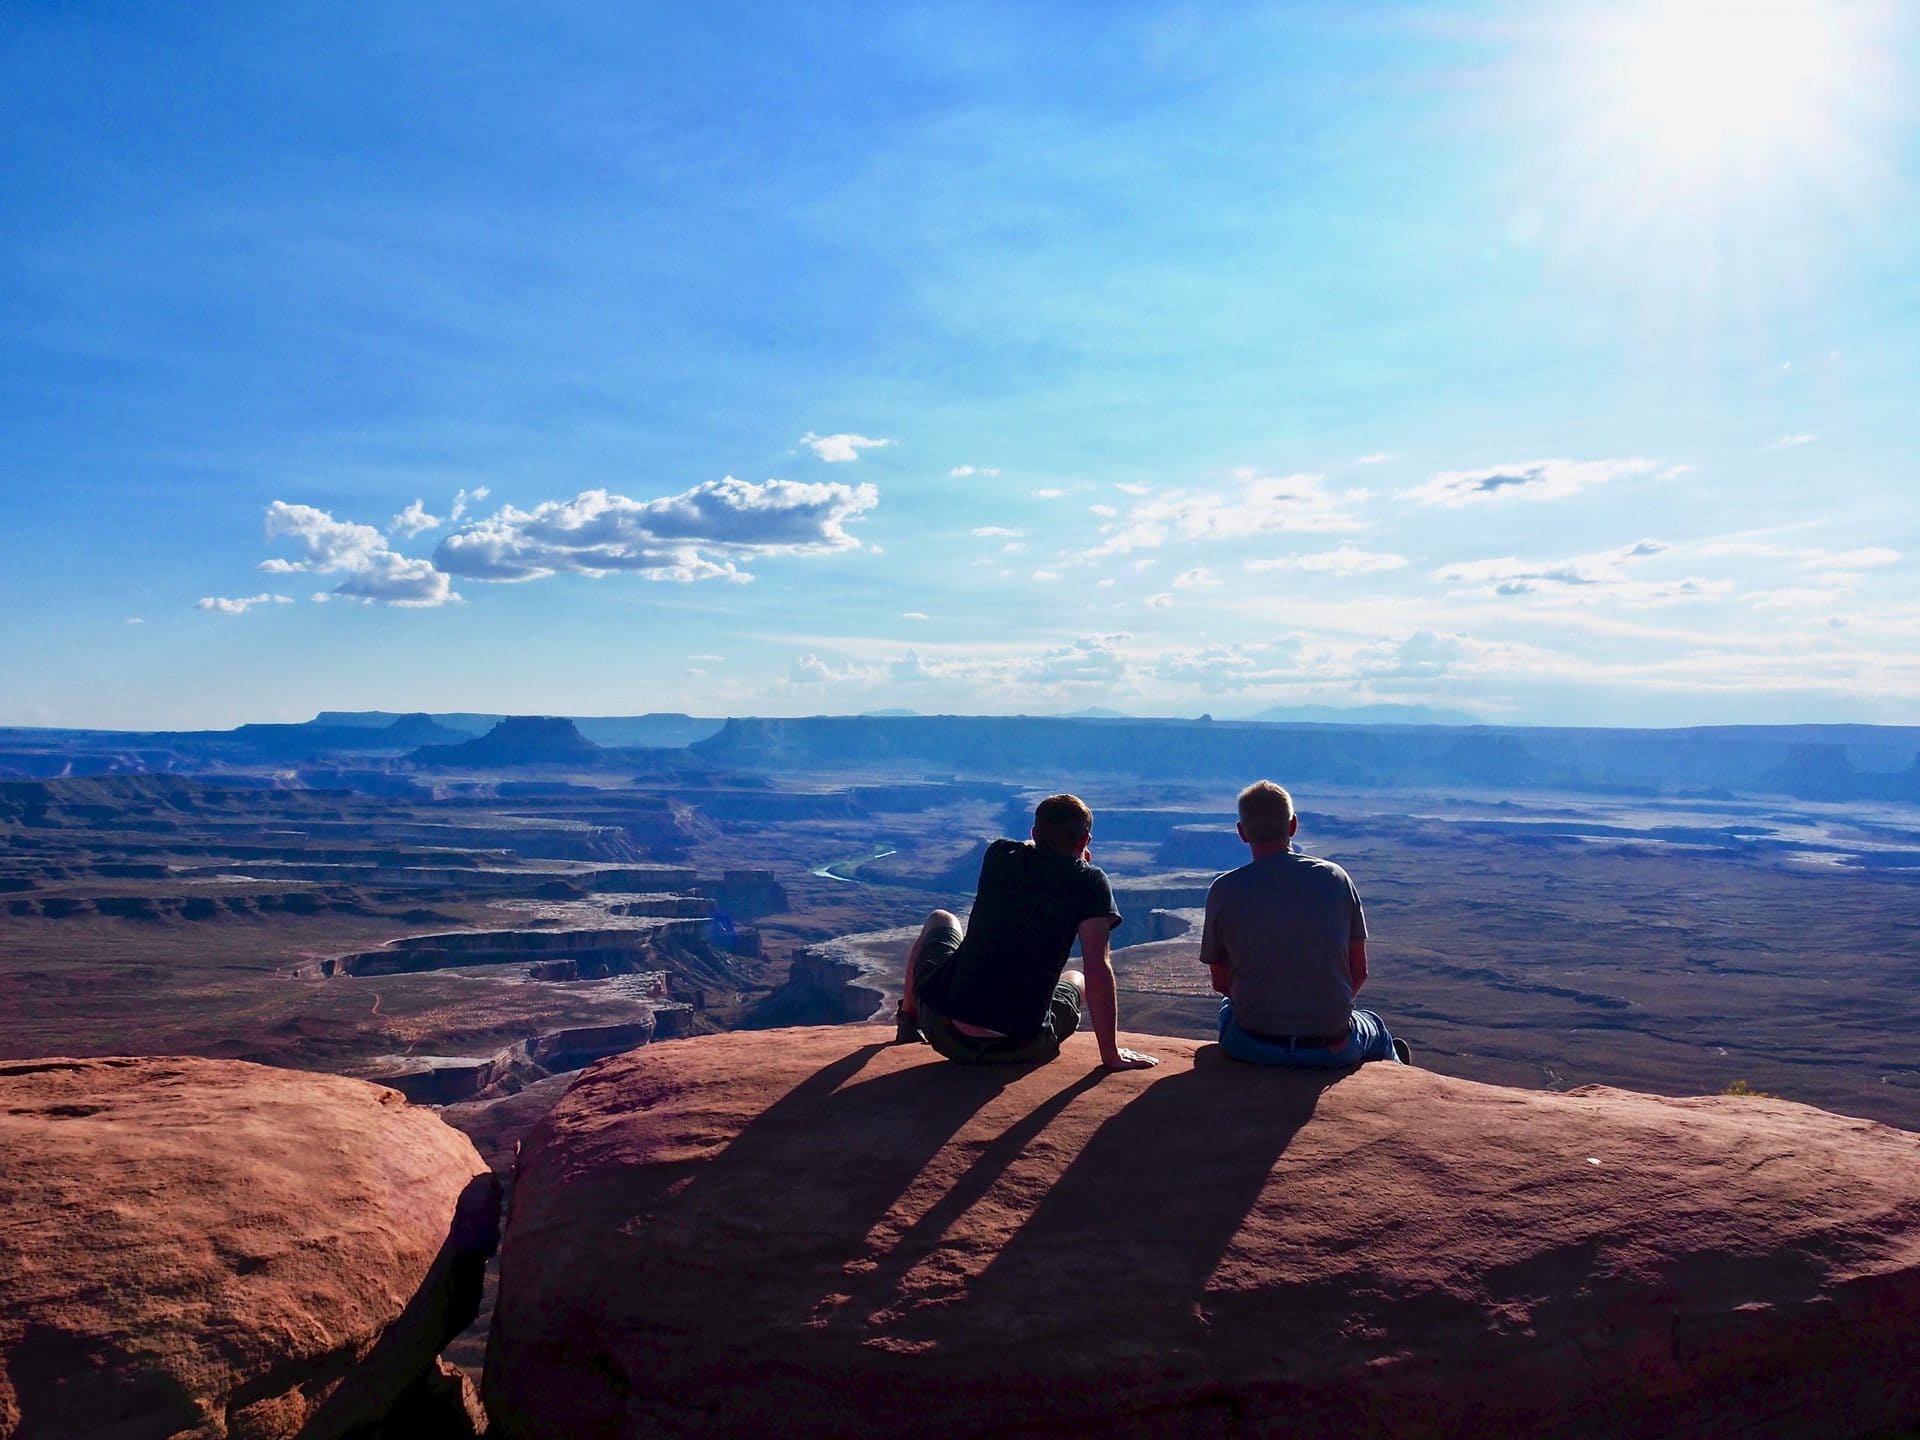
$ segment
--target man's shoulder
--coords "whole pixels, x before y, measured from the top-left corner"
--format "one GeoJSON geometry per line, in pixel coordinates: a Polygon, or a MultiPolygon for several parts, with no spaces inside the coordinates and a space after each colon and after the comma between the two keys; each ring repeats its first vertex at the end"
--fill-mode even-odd
{"type": "Polygon", "coordinates": [[[1333,861],[1295,851],[1254,860],[1220,875],[1211,884],[1209,894],[1225,896],[1276,887],[1322,884],[1334,884],[1351,889],[1352,881],[1345,869],[1333,861]]]}

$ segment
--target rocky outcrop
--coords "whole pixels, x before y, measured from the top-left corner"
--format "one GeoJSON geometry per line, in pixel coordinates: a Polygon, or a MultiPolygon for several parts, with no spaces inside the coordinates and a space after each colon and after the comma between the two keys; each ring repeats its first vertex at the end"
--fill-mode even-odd
{"type": "Polygon", "coordinates": [[[435,1366],[439,1351],[472,1317],[497,1222],[498,1184],[465,1137],[389,1090],[352,1080],[182,1057],[0,1063],[0,1438],[87,1437],[94,1439],[346,1436],[449,1380],[435,1366]]]}
{"type": "Polygon", "coordinates": [[[1031,1069],[961,1069],[862,1026],[706,1037],[620,1056],[586,1072],[524,1144],[484,1387],[495,1436],[736,1435],[1058,1436],[1856,1435],[1920,1420],[1920,1136],[1786,1102],[1726,1097],[1670,1100],[1593,1087],[1562,1094],[1507,1090],[1385,1064],[1331,1077],[1238,1066],[1208,1044],[1137,1036],[1166,1062],[1155,1071],[1102,1075],[1089,1037],[1074,1037],[1059,1062],[1031,1069]]]}
{"type": "Polygon", "coordinates": [[[548,764],[597,765],[606,758],[604,750],[582,736],[571,720],[560,717],[508,716],[482,736],[457,743],[423,745],[406,756],[416,766],[493,769],[548,764]]]}

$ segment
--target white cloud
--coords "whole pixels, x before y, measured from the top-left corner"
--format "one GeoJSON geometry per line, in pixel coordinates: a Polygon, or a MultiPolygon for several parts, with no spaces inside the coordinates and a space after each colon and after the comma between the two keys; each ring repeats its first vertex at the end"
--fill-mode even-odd
{"type": "Polygon", "coordinates": [[[327,572],[351,570],[367,563],[370,556],[388,548],[382,534],[372,526],[336,520],[331,514],[314,507],[275,500],[267,508],[265,524],[267,539],[290,538],[303,552],[300,559],[293,561],[275,558],[262,562],[258,568],[266,573],[327,572]]]}
{"type": "Polygon", "coordinates": [[[789,684],[804,686],[823,684],[867,684],[878,678],[882,672],[881,667],[852,664],[838,670],[812,652],[797,656],[789,669],[789,684]]]}
{"type": "Polygon", "coordinates": [[[393,517],[389,527],[389,533],[411,538],[424,531],[438,528],[443,522],[425,510],[423,500],[417,497],[409,506],[393,517]]]}
{"type": "Polygon", "coordinates": [[[1204,567],[1195,567],[1176,576],[1172,583],[1176,589],[1218,585],[1219,581],[1204,567]]]}
{"type": "Polygon", "coordinates": [[[478,486],[470,489],[463,488],[457,494],[450,509],[449,522],[456,523],[463,517],[471,504],[477,504],[490,496],[491,492],[490,487],[478,486]]]}
{"type": "Polygon", "coordinates": [[[1902,553],[1885,547],[1867,547],[1850,551],[1836,553],[1820,551],[1811,552],[1799,561],[1803,568],[1827,569],[1845,571],[1882,567],[1898,563],[1903,557],[1902,553]]]}
{"type": "Polygon", "coordinates": [[[345,576],[331,593],[346,598],[413,608],[437,606],[459,598],[450,591],[448,577],[427,560],[406,557],[390,549],[385,538],[371,526],[337,520],[330,514],[314,507],[275,501],[268,506],[265,525],[267,538],[291,540],[301,552],[299,559],[270,558],[257,568],[270,574],[327,573],[345,576]]]}
{"type": "Polygon", "coordinates": [[[1372,452],[1358,457],[1352,463],[1358,466],[1371,466],[1381,464],[1397,457],[1391,452],[1372,452]]]}
{"type": "Polygon", "coordinates": [[[144,617],[127,617],[124,623],[128,625],[142,625],[146,623],[144,617]]]}
{"type": "Polygon", "coordinates": [[[901,614],[900,618],[905,620],[926,621],[929,617],[925,612],[915,611],[908,611],[901,614]]]}
{"type": "Polygon", "coordinates": [[[810,431],[801,437],[801,443],[809,447],[819,459],[832,463],[852,462],[858,459],[861,451],[888,447],[893,441],[886,438],[873,438],[851,433],[844,433],[822,436],[810,431]]]}
{"type": "Polygon", "coordinates": [[[974,527],[971,533],[977,537],[985,538],[1006,537],[1022,537],[1027,533],[1024,529],[991,525],[974,527]]]}
{"type": "Polygon", "coordinates": [[[1111,518],[1116,516],[1120,513],[1116,506],[1103,503],[1097,503],[1089,506],[1090,513],[1103,518],[1111,518]]]}
{"type": "Polygon", "coordinates": [[[1759,447],[1763,452],[1802,446],[1817,442],[1818,436],[1811,433],[1795,433],[1783,435],[1774,441],[1759,447]]]}
{"type": "Polygon", "coordinates": [[[1152,492],[1152,486],[1143,483],[1130,482],[1116,482],[1113,488],[1123,494],[1136,497],[1142,497],[1152,492]]]}
{"type": "Polygon", "coordinates": [[[525,581],[565,572],[596,576],[622,571],[654,580],[686,582],[718,578],[743,581],[752,578],[736,561],[774,554],[816,554],[860,548],[858,540],[843,527],[878,504],[878,490],[870,484],[806,483],[775,479],[757,485],[727,477],[669,497],[641,502],[603,490],[585,491],[571,500],[546,502],[527,512],[510,506],[443,539],[435,553],[434,563],[449,574],[490,581],[525,581]]]}
{"type": "Polygon", "coordinates": [[[1162,592],[1147,597],[1146,603],[1149,607],[1157,610],[1169,608],[1173,602],[1173,595],[1168,592],[1162,592]]]}
{"type": "Polygon", "coordinates": [[[1655,468],[1655,462],[1644,457],[1581,462],[1563,459],[1539,460],[1472,471],[1441,471],[1422,484],[1400,492],[1400,497],[1424,504],[1451,508],[1507,498],[1558,499],[1615,479],[1648,473],[1655,468]]]}
{"type": "Polygon", "coordinates": [[[1332,574],[1343,577],[1382,572],[1404,568],[1408,562],[1405,557],[1390,553],[1369,551],[1350,545],[1344,545],[1332,550],[1301,555],[1260,559],[1248,562],[1245,568],[1250,571],[1293,570],[1332,574]]]}
{"type": "Polygon", "coordinates": [[[202,611],[230,615],[237,615],[257,606],[272,604],[292,604],[291,597],[283,595],[264,592],[254,596],[234,598],[220,597],[203,597],[196,602],[196,608],[202,611]]]}
{"type": "Polygon", "coordinates": [[[1061,572],[1044,569],[1037,569],[1033,574],[1033,579],[1038,582],[1051,583],[1060,581],[1063,577],[1061,572]]]}
{"type": "Polygon", "coordinates": [[[686,658],[689,663],[700,664],[715,664],[724,662],[724,656],[717,654],[690,654],[686,658]]]}
{"type": "Polygon", "coordinates": [[[1047,500],[1053,500],[1061,498],[1066,494],[1065,490],[1057,487],[1040,488],[1034,492],[1036,498],[1047,500]]]}
{"type": "Polygon", "coordinates": [[[1002,553],[1013,554],[1023,553],[1027,548],[1026,542],[1016,540],[1008,542],[1002,546],[1002,553]]]}
{"type": "Polygon", "coordinates": [[[1174,685],[1190,687],[1203,694],[1240,690],[1292,680],[1314,668],[1307,660],[1305,643],[1300,636],[1286,636],[1278,640],[1243,644],[1212,643],[1195,649],[1175,649],[1161,653],[1151,665],[1154,677],[1174,685]]]}
{"type": "Polygon", "coordinates": [[[1658,604],[1720,597],[1733,589],[1731,581],[1689,576],[1663,580],[1639,580],[1633,573],[1643,560],[1672,553],[1676,548],[1661,540],[1647,539],[1610,550],[1551,561],[1523,560],[1511,556],[1456,563],[1434,571],[1436,580],[1475,587],[1491,595],[1506,597],[1537,595],[1568,599],[1598,597],[1634,604],[1658,604]]]}
{"type": "Polygon", "coordinates": [[[1235,474],[1236,486],[1223,491],[1195,490],[1168,492],[1135,505],[1104,542],[1089,553],[1097,557],[1159,547],[1169,540],[1231,540],[1262,533],[1343,531],[1361,528],[1353,510],[1368,495],[1365,490],[1329,491],[1322,475],[1302,474],[1274,477],[1243,469],[1235,474]]]}
{"type": "Polygon", "coordinates": [[[951,468],[948,475],[953,478],[966,478],[978,475],[985,477],[995,477],[1001,474],[1000,467],[979,467],[969,464],[965,464],[951,468]]]}
{"type": "Polygon", "coordinates": [[[1066,645],[1047,650],[1039,657],[1032,670],[1032,678],[1039,684],[1113,686],[1127,681],[1130,667],[1121,647],[1133,637],[1126,633],[1082,637],[1066,645]]]}

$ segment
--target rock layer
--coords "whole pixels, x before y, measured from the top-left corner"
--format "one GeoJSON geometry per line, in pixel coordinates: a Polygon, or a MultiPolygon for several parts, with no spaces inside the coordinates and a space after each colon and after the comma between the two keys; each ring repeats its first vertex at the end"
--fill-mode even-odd
{"type": "Polygon", "coordinates": [[[963,1070],[859,1026],[716,1036],[650,1047],[589,1069],[524,1145],[484,1386],[497,1436],[890,1434],[900,1436],[1227,1435],[1855,1435],[1920,1419],[1920,1137],[1790,1103],[1746,1098],[1667,1099],[1592,1087],[1564,1094],[1513,1091],[1382,1064],[1332,1078],[1238,1066],[1208,1044],[1131,1036],[1166,1061],[1158,1070],[1103,1076],[1083,1035],[1051,1066],[963,1070]]]}
{"type": "Polygon", "coordinates": [[[92,1440],[179,1436],[200,1440],[343,1436],[378,1419],[432,1369],[442,1345],[470,1319],[497,1222],[498,1184],[464,1136],[380,1086],[235,1062],[164,1057],[0,1063],[0,1440],[85,1436],[92,1440]]]}

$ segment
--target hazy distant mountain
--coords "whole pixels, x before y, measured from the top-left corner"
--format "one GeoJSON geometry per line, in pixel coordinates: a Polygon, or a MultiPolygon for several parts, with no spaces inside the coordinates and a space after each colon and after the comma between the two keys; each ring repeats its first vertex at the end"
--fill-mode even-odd
{"type": "Polygon", "coordinates": [[[917,717],[920,712],[909,708],[882,708],[859,713],[866,717],[881,717],[890,718],[917,717]]]}
{"type": "Polygon", "coordinates": [[[1125,712],[1107,707],[1089,707],[1084,709],[1062,714],[1057,718],[1070,719],[1126,719],[1133,718],[1125,712]]]}
{"type": "Polygon", "coordinates": [[[572,721],[559,717],[507,717],[485,735],[459,744],[425,746],[407,757],[416,765],[439,767],[508,768],[531,765],[570,764],[597,764],[605,757],[601,748],[585,738],[572,721]]]}
{"type": "Polygon", "coordinates": [[[1242,718],[1261,722],[1284,723],[1458,725],[1478,725],[1486,723],[1482,718],[1469,713],[1426,706],[1379,703],[1352,707],[1320,706],[1276,706],[1242,718]]]}
{"type": "Polygon", "coordinates": [[[227,733],[230,740],[266,755],[309,758],[336,752],[408,751],[424,745],[455,743],[470,737],[464,731],[443,725],[424,713],[383,717],[378,725],[345,720],[338,723],[273,724],[261,723],[244,724],[227,733]]]}
{"type": "MultiPolygon", "coordinates": [[[[718,733],[724,723],[723,719],[694,717],[678,712],[653,712],[631,716],[568,717],[583,736],[598,747],[679,748],[718,733]]],[[[455,734],[423,738],[412,743],[418,745],[440,740],[455,740],[482,736],[508,716],[454,711],[425,717],[455,734]]],[[[349,730],[391,725],[397,717],[391,712],[377,711],[349,712],[321,711],[307,727],[349,730]]]]}

